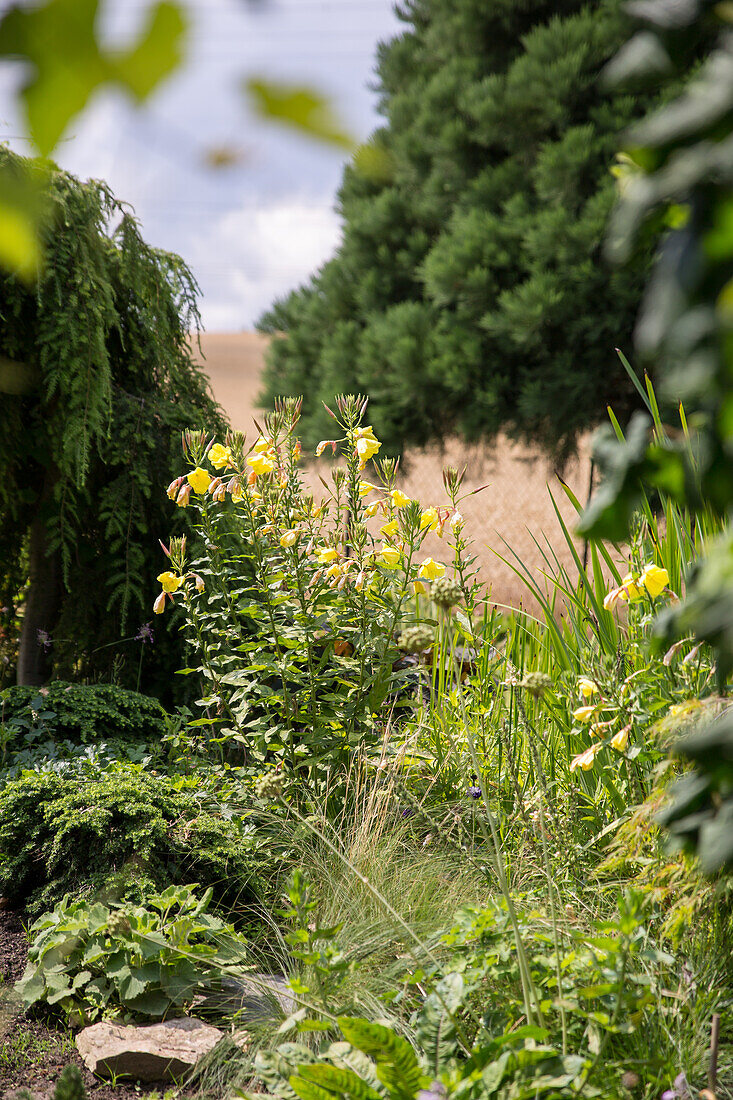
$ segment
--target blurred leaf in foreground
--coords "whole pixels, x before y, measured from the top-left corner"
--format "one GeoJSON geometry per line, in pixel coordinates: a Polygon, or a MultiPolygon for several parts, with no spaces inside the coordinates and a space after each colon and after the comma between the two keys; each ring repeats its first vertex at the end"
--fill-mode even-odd
{"type": "Polygon", "coordinates": [[[351,151],[354,147],[354,140],[342,126],[327,98],[309,87],[288,85],[258,77],[245,78],[243,87],[256,113],[265,118],[274,119],[314,137],[343,149],[351,151]]]}
{"type": "Polygon", "coordinates": [[[28,133],[37,150],[44,155],[50,154],[74,118],[85,106],[96,89],[105,84],[119,84],[141,102],[181,62],[186,25],[180,6],[170,0],[162,0],[149,10],[147,22],[137,43],[125,52],[102,49],[97,37],[98,0],[48,0],[45,4],[32,8],[13,5],[0,22],[0,55],[28,62],[29,72],[22,91],[28,133]]]}

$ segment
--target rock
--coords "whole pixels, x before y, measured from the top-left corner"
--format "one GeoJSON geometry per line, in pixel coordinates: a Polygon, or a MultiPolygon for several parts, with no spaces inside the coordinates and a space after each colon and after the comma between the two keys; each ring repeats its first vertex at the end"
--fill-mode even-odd
{"type": "Polygon", "coordinates": [[[222,1037],[220,1030],[194,1017],[187,1017],[150,1025],[120,1025],[110,1022],[101,1022],[83,1029],[76,1037],[76,1045],[83,1060],[92,1073],[104,1077],[120,1076],[129,1080],[148,1081],[177,1080],[196,1065],[197,1061],[215,1047],[222,1037]]]}
{"type": "Polygon", "coordinates": [[[203,999],[200,1007],[224,1015],[237,1015],[239,1023],[256,1023],[288,1016],[297,1010],[297,1004],[287,986],[287,979],[280,975],[260,973],[253,973],[239,977],[223,976],[220,990],[209,992],[203,999]]]}

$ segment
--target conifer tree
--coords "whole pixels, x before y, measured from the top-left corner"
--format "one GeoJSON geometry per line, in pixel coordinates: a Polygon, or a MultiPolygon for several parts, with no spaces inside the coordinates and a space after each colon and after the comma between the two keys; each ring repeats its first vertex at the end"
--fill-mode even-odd
{"type": "Polygon", "coordinates": [[[598,74],[624,40],[627,25],[618,0],[410,0],[399,9],[406,31],[379,49],[378,82],[385,125],[371,139],[378,157],[358,158],[346,169],[338,201],[344,222],[343,241],[336,254],[310,282],[274,305],[259,327],[274,334],[266,375],[266,395],[305,393],[304,431],[312,442],[328,434],[328,419],[321,406],[338,389],[370,393],[370,417],[392,451],[457,430],[468,437],[491,436],[501,428],[538,441],[560,458],[572,449],[578,433],[603,415],[608,401],[623,415],[633,396],[613,348],[628,345],[648,259],[644,248],[630,267],[615,271],[602,262],[602,242],[615,191],[611,171],[620,131],[646,108],[647,98],[607,93],[598,74]]]}
{"type": "MultiPolygon", "coordinates": [[[[108,678],[112,664],[134,651],[116,675],[123,685],[136,687],[143,634],[136,645],[124,644],[151,616],[156,574],[162,566],[158,535],[170,528],[170,504],[163,491],[180,464],[180,431],[191,426],[221,432],[225,427],[204,375],[192,362],[189,332],[198,330],[197,285],[180,257],[151,248],[143,240],[132,212],[100,181],[82,182],[57,169],[48,182],[53,215],[44,229],[45,267],[35,287],[9,274],[0,278],[0,455],[0,608],[8,616],[16,590],[29,575],[17,672],[20,683],[41,683],[48,677],[108,678]]],[[[145,661],[141,688],[167,695],[173,672],[182,664],[181,641],[174,627],[156,629],[155,660],[145,661]]],[[[0,147],[3,171],[11,170],[20,158],[0,147]]]]}

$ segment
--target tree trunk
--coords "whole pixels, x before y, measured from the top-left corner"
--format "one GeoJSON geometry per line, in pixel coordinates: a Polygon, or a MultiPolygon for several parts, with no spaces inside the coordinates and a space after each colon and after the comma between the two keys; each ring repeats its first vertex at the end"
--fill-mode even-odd
{"type": "Polygon", "coordinates": [[[29,553],[29,573],[30,585],[24,609],[17,668],[17,684],[22,685],[42,685],[49,679],[51,672],[50,652],[59,603],[60,570],[58,553],[48,554],[45,521],[43,509],[39,507],[31,527],[29,553]]]}

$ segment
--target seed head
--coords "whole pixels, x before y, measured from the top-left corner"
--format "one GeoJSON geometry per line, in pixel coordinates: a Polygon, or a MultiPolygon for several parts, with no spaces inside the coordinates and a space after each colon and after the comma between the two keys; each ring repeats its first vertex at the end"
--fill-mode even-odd
{"type": "Polygon", "coordinates": [[[437,578],[432,584],[430,593],[433,602],[444,609],[448,609],[459,603],[462,597],[462,591],[460,585],[453,579],[446,576],[442,576],[437,578]]]}
{"type": "Polygon", "coordinates": [[[434,628],[425,623],[419,623],[404,628],[398,639],[398,647],[405,652],[414,654],[422,652],[423,650],[431,648],[434,642],[434,628]]]}
{"type": "Polygon", "coordinates": [[[280,772],[271,771],[265,774],[259,778],[255,785],[255,793],[257,797],[264,799],[277,799],[283,793],[285,776],[280,772]]]}
{"type": "Polygon", "coordinates": [[[519,685],[521,687],[536,699],[541,698],[545,692],[550,690],[553,685],[552,679],[548,674],[538,671],[531,671],[524,676],[519,685]]]}

